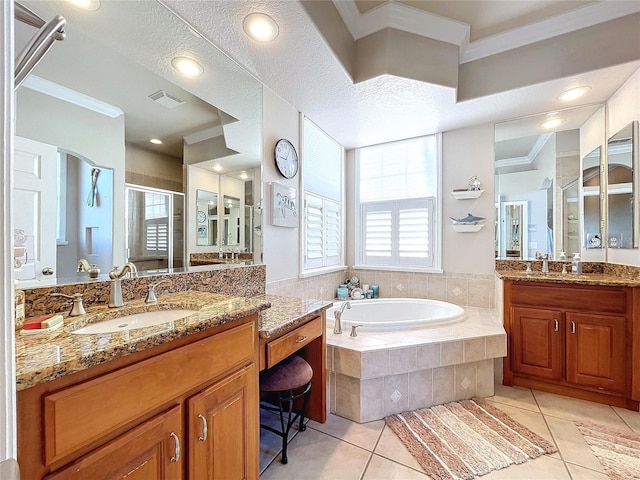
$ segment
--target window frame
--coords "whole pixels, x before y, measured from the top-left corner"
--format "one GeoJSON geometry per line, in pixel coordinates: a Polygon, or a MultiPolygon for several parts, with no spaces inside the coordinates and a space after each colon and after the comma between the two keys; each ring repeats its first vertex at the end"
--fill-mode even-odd
{"type": "Polygon", "coordinates": [[[346,200],[345,177],[345,161],[346,153],[345,148],[307,117],[303,114],[300,114],[300,157],[302,160],[300,164],[300,194],[303,216],[300,232],[300,270],[299,277],[304,278],[339,271],[347,270],[346,261],[346,227],[345,216],[346,200]],[[304,130],[306,121],[321,131],[339,147],[341,153],[339,162],[340,164],[338,171],[340,186],[340,201],[325,196],[321,194],[305,188],[305,175],[307,174],[305,166],[305,139],[304,130]],[[323,206],[324,200],[339,204],[338,212],[339,216],[340,234],[339,245],[340,251],[337,263],[328,264],[324,260],[322,266],[308,267],[307,262],[307,206],[306,202],[307,194],[323,199],[323,206]]]}
{"type": "MultiPolygon", "coordinates": [[[[365,257],[365,233],[363,205],[375,203],[391,203],[399,200],[392,200],[376,202],[360,202],[360,163],[361,148],[356,149],[355,153],[354,196],[355,232],[355,260],[352,268],[362,270],[380,270],[437,273],[442,273],[442,210],[443,206],[442,195],[442,133],[433,134],[436,142],[436,160],[435,164],[436,176],[436,195],[429,197],[420,197],[412,199],[398,199],[402,201],[409,200],[422,201],[426,198],[433,198],[435,203],[433,210],[433,217],[431,223],[434,229],[432,240],[433,261],[431,266],[409,265],[380,265],[367,263],[365,257]]],[[[415,137],[371,146],[378,146],[409,141],[423,137],[415,137]]]]}

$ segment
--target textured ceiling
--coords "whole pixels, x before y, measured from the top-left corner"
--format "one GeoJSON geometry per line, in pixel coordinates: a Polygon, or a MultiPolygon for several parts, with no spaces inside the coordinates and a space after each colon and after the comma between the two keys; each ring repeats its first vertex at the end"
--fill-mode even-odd
{"type": "Polygon", "coordinates": [[[189,22],[199,31],[276,93],[306,115],[346,147],[350,148],[460,128],[476,124],[500,121],[566,107],[556,99],[557,95],[568,88],[582,84],[592,85],[592,90],[582,103],[603,103],[640,65],[636,62],[565,77],[457,103],[455,89],[387,75],[354,85],[301,4],[296,1],[226,1],[204,2],[184,0],[166,0],[166,4],[189,22]],[[270,15],[279,23],[280,33],[277,39],[267,44],[254,43],[242,33],[241,21],[247,14],[258,10],[270,15]]]}

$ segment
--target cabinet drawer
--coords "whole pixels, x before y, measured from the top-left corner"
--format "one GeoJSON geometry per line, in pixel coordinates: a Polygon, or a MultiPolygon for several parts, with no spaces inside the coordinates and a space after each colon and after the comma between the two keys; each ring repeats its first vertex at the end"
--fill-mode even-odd
{"type": "Polygon", "coordinates": [[[322,327],[322,318],[319,317],[270,342],[266,346],[266,368],[269,368],[276,364],[323,334],[322,327]]]}
{"type": "Polygon", "coordinates": [[[162,354],[97,378],[45,396],[44,403],[45,464],[49,465],[85,447],[99,443],[100,439],[117,430],[131,424],[155,409],[170,405],[181,395],[240,365],[250,362],[254,357],[257,337],[254,323],[252,322],[162,354]]]}
{"type": "Polygon", "coordinates": [[[511,304],[516,305],[550,308],[555,308],[565,310],[584,310],[586,305],[591,312],[626,314],[627,306],[627,294],[625,289],[617,287],[595,286],[568,286],[556,284],[548,284],[542,285],[514,283],[511,289],[511,304]]]}

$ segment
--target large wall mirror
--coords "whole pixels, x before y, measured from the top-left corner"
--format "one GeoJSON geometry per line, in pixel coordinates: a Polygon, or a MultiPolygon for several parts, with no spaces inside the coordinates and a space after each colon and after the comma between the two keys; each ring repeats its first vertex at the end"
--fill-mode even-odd
{"type": "MultiPolygon", "coordinates": [[[[600,150],[605,142],[604,105],[593,105],[532,116],[496,124],[495,132],[496,233],[496,257],[501,258],[534,259],[537,253],[548,254],[550,259],[569,258],[575,253],[585,253],[588,245],[595,247],[595,241],[588,243],[592,236],[600,236],[600,150]]],[[[590,248],[590,260],[604,260],[604,248],[590,248]]]]}
{"type": "MultiPolygon", "coordinates": [[[[15,235],[31,250],[19,258],[21,265],[32,261],[33,285],[62,283],[87,279],[75,274],[78,258],[84,258],[98,265],[104,274],[114,266],[137,260],[128,247],[125,183],[184,194],[184,235],[176,230],[167,232],[167,240],[181,247],[172,263],[174,267],[187,262],[195,243],[186,240],[199,232],[189,231],[191,218],[196,222],[198,209],[190,200],[195,193],[183,179],[186,166],[200,166],[204,172],[216,170],[220,176],[234,172],[259,171],[262,157],[262,88],[259,82],[198,34],[162,4],[154,0],[141,0],[133,2],[102,1],[96,11],[83,11],[64,1],[24,1],[25,5],[45,19],[61,13],[67,20],[67,38],[53,47],[16,92],[16,137],[26,141],[20,146],[24,161],[21,167],[26,181],[30,167],[43,166],[44,184],[57,187],[34,194],[30,200],[37,202],[49,195],[51,212],[37,212],[37,217],[23,221],[15,235]],[[69,198],[86,207],[87,197],[94,189],[95,200],[83,224],[76,220],[66,222],[66,236],[73,240],[64,244],[55,230],[59,221],[61,202],[66,201],[68,212],[74,208],[69,198]],[[73,189],[62,189],[59,155],[66,155],[71,169],[82,160],[73,189]],[[177,57],[196,59],[202,68],[202,74],[194,78],[183,77],[172,65],[177,57]],[[46,275],[38,274],[48,266],[53,273],[46,275]],[[51,226],[44,220],[58,218],[51,226]],[[86,248],[89,240],[97,247],[86,248]],[[153,137],[163,143],[149,143],[153,137]]],[[[16,52],[36,33],[34,28],[16,21],[16,52]]],[[[262,197],[259,182],[253,184],[252,205],[259,204],[262,197]]],[[[233,191],[225,192],[225,183],[220,182],[215,194],[242,198],[233,191]]],[[[141,271],[159,266],[145,258],[138,266],[141,271]]],[[[25,217],[17,201],[13,219],[25,217]]],[[[211,237],[208,248],[215,251],[217,238],[211,237]]]]}
{"type": "Polygon", "coordinates": [[[608,172],[607,176],[608,234],[608,248],[637,248],[639,243],[638,234],[639,225],[638,212],[638,176],[638,121],[633,121],[610,138],[607,143],[607,158],[608,172]]]}

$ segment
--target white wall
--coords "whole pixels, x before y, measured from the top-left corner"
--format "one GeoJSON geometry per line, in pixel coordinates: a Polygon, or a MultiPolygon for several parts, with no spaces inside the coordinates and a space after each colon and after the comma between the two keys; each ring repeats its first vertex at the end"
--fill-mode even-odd
{"type": "MultiPolygon", "coordinates": [[[[300,195],[300,173],[292,179],[286,179],[277,172],[273,157],[273,151],[276,141],[281,138],[286,138],[292,143],[300,156],[300,116],[298,111],[265,86],[263,90],[263,180],[264,191],[263,230],[264,252],[263,259],[266,266],[266,283],[290,279],[298,277],[300,269],[300,228],[293,228],[279,227],[271,225],[271,216],[272,212],[270,183],[275,182],[297,189],[298,199],[300,195]]],[[[297,209],[301,212],[300,201],[297,209]]]]}
{"type": "Polygon", "coordinates": [[[492,274],[494,270],[494,130],[493,124],[485,124],[443,133],[442,186],[443,212],[442,231],[443,269],[447,272],[478,274],[492,274]],[[464,233],[454,232],[450,225],[449,216],[456,218],[465,217],[468,213],[486,218],[485,227],[476,233],[464,233]],[[469,178],[473,175],[477,175],[485,192],[476,200],[456,200],[450,193],[453,189],[466,188],[469,178]]]}
{"type": "MultiPolygon", "coordinates": [[[[640,119],[640,69],[633,74],[607,102],[607,137],[608,139],[632,121],[640,119]]],[[[627,264],[631,265],[640,266],[640,249],[608,249],[607,254],[607,261],[613,263],[627,264]]],[[[638,170],[638,164],[636,164],[633,170],[638,170]]]]}

